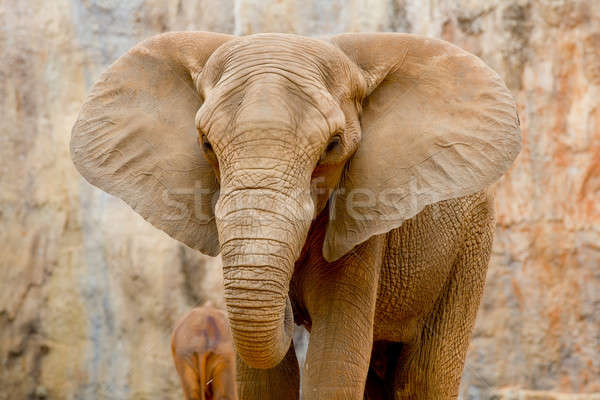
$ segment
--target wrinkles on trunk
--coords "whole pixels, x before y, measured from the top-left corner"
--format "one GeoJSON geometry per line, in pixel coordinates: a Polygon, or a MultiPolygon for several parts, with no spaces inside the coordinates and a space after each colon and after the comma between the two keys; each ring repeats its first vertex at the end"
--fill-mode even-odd
{"type": "Polygon", "coordinates": [[[283,190],[240,187],[227,190],[217,204],[217,218],[222,254],[224,278],[224,292],[231,329],[238,354],[250,367],[265,369],[274,367],[283,359],[290,346],[293,329],[293,316],[288,291],[294,263],[299,255],[312,218],[313,206],[310,196],[301,195],[293,198],[283,190]]]}

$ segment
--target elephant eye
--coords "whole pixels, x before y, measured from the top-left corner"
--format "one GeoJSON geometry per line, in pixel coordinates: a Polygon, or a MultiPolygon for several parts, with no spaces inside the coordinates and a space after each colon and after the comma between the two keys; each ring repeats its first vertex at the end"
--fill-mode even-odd
{"type": "Polygon", "coordinates": [[[339,161],[339,156],[340,158],[342,152],[338,151],[341,147],[341,136],[337,134],[330,139],[325,148],[319,160],[318,164],[326,164],[334,162],[337,160],[339,161]]]}
{"type": "Polygon", "coordinates": [[[340,144],[341,143],[341,139],[340,135],[336,135],[332,137],[326,147],[325,152],[326,154],[331,152],[337,148],[340,144]]]}
{"type": "Polygon", "coordinates": [[[212,146],[205,135],[203,134],[201,137],[201,141],[203,150],[207,152],[211,152],[213,151],[213,147],[212,146]]]}

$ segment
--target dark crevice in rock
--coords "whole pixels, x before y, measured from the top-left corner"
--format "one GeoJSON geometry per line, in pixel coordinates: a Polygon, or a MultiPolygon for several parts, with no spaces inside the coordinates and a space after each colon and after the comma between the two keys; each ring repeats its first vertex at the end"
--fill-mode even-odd
{"type": "Polygon", "coordinates": [[[481,18],[488,15],[496,10],[496,6],[492,6],[473,14],[465,14],[457,16],[457,24],[460,30],[464,33],[470,35],[477,35],[482,33],[482,29],[479,23],[481,18]]]}
{"type": "Polygon", "coordinates": [[[391,11],[389,19],[389,31],[396,32],[410,32],[412,29],[412,25],[408,19],[406,11],[406,5],[404,0],[390,0],[390,11],[391,11]]]}
{"type": "Polygon", "coordinates": [[[505,31],[509,33],[511,39],[507,42],[508,46],[502,50],[503,58],[509,72],[506,76],[506,83],[508,88],[512,90],[520,90],[522,87],[522,74],[529,57],[529,45],[531,33],[533,29],[533,24],[531,16],[531,5],[528,3],[525,5],[514,3],[509,5],[502,10],[502,25],[505,31]]]}
{"type": "Polygon", "coordinates": [[[202,304],[206,301],[206,297],[199,289],[200,284],[205,278],[207,273],[206,268],[206,262],[203,260],[199,260],[197,256],[191,255],[189,250],[185,246],[181,245],[179,247],[179,258],[181,271],[184,277],[183,284],[183,290],[187,303],[193,306],[202,304]]]}

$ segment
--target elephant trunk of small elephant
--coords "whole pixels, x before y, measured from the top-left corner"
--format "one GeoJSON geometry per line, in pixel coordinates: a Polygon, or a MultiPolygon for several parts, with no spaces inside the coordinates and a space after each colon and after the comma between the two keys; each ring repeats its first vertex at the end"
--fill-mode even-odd
{"type": "Polygon", "coordinates": [[[300,252],[310,225],[313,213],[313,204],[309,195],[291,195],[280,188],[252,188],[242,187],[226,190],[216,206],[224,274],[224,293],[232,332],[237,352],[244,361],[253,368],[266,369],[274,367],[283,359],[289,348],[293,332],[293,314],[288,295],[288,290],[294,264],[300,252]]]}

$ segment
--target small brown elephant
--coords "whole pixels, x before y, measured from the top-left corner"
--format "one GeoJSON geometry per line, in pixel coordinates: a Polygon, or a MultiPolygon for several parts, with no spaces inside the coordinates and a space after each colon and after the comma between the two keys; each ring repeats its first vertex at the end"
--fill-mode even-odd
{"type": "Polygon", "coordinates": [[[235,353],[231,333],[227,321],[225,313],[211,306],[196,307],[186,315],[178,324],[173,332],[171,340],[171,349],[174,363],[180,378],[186,400],[237,400],[237,393],[235,375],[235,353]]]}
{"type": "Polygon", "coordinates": [[[179,32],[157,36],[137,45],[105,71],[92,90],[72,131],[71,152],[75,165],[89,182],[123,199],[152,224],[206,255],[222,255],[225,303],[238,359],[236,373],[241,399],[299,399],[299,367],[292,340],[294,321],[311,331],[302,378],[302,395],[305,400],[362,400],[365,390],[372,397],[437,400],[456,398],[470,335],[482,294],[494,230],[494,199],[488,188],[506,172],[520,151],[521,135],[514,99],[500,77],[477,57],[449,43],[421,36],[402,34],[345,34],[318,39],[286,34],[260,34],[240,37],[204,32],[179,32]]]}

